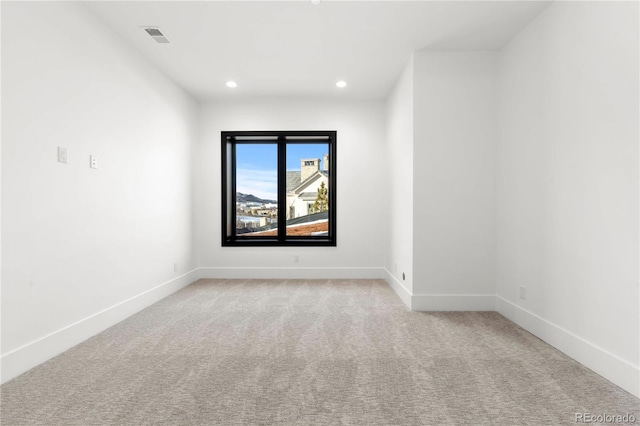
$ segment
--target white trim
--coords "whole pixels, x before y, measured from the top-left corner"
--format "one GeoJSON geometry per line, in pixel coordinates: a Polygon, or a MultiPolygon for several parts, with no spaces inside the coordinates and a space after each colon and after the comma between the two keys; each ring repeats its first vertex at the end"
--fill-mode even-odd
{"type": "Polygon", "coordinates": [[[640,397],[640,367],[631,363],[571,332],[512,302],[497,295],[496,300],[496,308],[499,313],[583,365],[637,397],[640,397]]]}
{"type": "Polygon", "coordinates": [[[2,377],[0,383],[5,383],[38,365],[43,363],[91,337],[103,331],[175,292],[185,287],[198,279],[198,268],[100,311],[85,318],[2,355],[0,359],[2,377]]]}
{"type": "Polygon", "coordinates": [[[495,294],[414,294],[400,281],[390,273],[388,269],[384,268],[385,275],[385,279],[389,285],[403,302],[413,311],[495,311],[495,294]]]}
{"type": "Polygon", "coordinates": [[[319,170],[317,171],[302,182],[296,187],[291,190],[291,193],[295,194],[299,196],[300,193],[303,192],[302,189],[306,188],[317,179],[315,178],[318,176],[322,178],[325,178],[325,180],[328,184],[328,177],[323,172],[323,170],[319,170]]]}
{"type": "Polygon", "coordinates": [[[211,279],[384,279],[384,268],[374,267],[200,267],[200,278],[211,279]]]}
{"type": "Polygon", "coordinates": [[[414,311],[495,311],[495,294],[414,294],[412,297],[411,309],[414,311]]]}
{"type": "Polygon", "coordinates": [[[399,281],[388,271],[388,269],[384,268],[385,276],[385,280],[394,291],[397,295],[408,308],[411,309],[412,295],[410,291],[399,281]]]}

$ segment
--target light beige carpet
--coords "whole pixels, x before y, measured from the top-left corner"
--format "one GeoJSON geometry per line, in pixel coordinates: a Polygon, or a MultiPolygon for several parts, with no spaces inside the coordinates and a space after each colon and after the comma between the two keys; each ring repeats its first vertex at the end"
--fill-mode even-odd
{"type": "Polygon", "coordinates": [[[385,282],[377,280],[319,281],[201,280],[1,387],[1,424],[6,425],[439,425],[575,425],[576,413],[623,415],[629,413],[640,419],[639,400],[572,360],[496,313],[422,313],[408,311],[385,282]]]}

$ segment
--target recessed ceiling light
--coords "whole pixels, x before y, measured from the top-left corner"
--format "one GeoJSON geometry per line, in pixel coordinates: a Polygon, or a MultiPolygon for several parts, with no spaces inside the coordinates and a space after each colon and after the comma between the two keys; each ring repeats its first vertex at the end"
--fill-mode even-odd
{"type": "Polygon", "coordinates": [[[234,88],[237,87],[237,83],[234,81],[227,81],[226,84],[226,86],[230,88],[234,88]]]}
{"type": "Polygon", "coordinates": [[[321,0],[311,0],[311,2],[313,5],[317,5],[320,4],[321,0]]]}
{"type": "Polygon", "coordinates": [[[346,82],[341,80],[341,81],[336,82],[336,86],[340,88],[343,88],[347,86],[347,83],[346,82]]]}

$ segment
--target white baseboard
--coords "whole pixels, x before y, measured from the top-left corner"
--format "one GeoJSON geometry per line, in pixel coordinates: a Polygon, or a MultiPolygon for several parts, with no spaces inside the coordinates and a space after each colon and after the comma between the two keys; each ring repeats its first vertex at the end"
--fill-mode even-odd
{"type": "Polygon", "coordinates": [[[635,396],[640,398],[640,367],[631,363],[569,331],[499,296],[496,296],[496,311],[502,315],[598,374],[635,396]]]}
{"type": "Polygon", "coordinates": [[[385,279],[384,268],[368,267],[333,267],[325,268],[319,267],[315,268],[311,267],[200,267],[199,272],[200,278],[209,279],[385,279]]]}
{"type": "Polygon", "coordinates": [[[136,313],[190,284],[198,279],[198,269],[194,270],[173,279],[76,322],[5,354],[0,357],[1,373],[1,383],[5,383],[36,366],[54,357],[136,313]]]}
{"type": "Polygon", "coordinates": [[[410,291],[398,280],[385,268],[384,270],[385,274],[385,280],[394,291],[397,295],[408,308],[411,309],[412,299],[412,295],[410,291]]]}
{"type": "Polygon", "coordinates": [[[483,294],[478,295],[470,294],[414,294],[385,268],[385,279],[401,300],[413,311],[495,311],[495,295],[491,294],[487,295],[483,294]]]}
{"type": "Polygon", "coordinates": [[[411,309],[414,311],[495,311],[495,295],[491,294],[414,294],[412,297],[411,309]]]}

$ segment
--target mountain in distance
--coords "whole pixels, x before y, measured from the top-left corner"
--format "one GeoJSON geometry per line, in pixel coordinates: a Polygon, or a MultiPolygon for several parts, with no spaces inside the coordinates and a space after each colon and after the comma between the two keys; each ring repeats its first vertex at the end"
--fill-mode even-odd
{"type": "Polygon", "coordinates": [[[269,200],[263,199],[257,197],[252,194],[245,194],[238,192],[236,195],[236,201],[242,203],[249,203],[272,204],[277,204],[277,201],[273,200],[269,200]]]}

